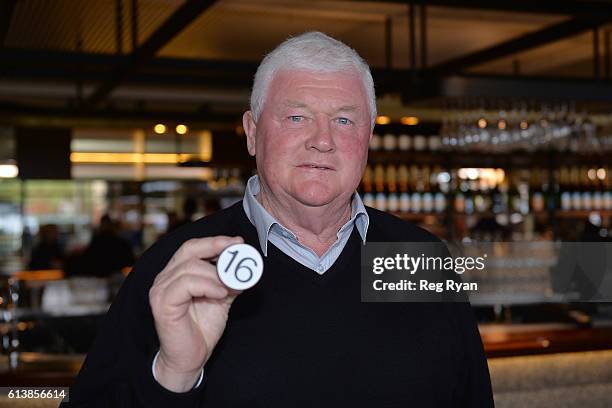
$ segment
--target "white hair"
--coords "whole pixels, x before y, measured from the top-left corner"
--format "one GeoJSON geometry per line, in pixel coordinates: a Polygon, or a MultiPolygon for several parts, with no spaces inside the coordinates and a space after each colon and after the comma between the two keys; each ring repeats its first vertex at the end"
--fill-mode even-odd
{"type": "Polygon", "coordinates": [[[320,32],[307,32],[298,36],[287,39],[266,56],[260,64],[255,75],[250,101],[250,105],[254,121],[257,122],[263,109],[269,87],[274,77],[279,71],[296,70],[302,70],[320,73],[354,72],[361,77],[368,100],[371,119],[371,124],[373,128],[377,112],[373,79],[368,65],[359,55],[356,51],[345,44],[320,32]]]}

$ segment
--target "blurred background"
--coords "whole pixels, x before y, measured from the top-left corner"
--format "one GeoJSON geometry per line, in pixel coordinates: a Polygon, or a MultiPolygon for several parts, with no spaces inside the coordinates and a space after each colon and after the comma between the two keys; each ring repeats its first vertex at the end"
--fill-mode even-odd
{"type": "Polygon", "coordinates": [[[551,295],[560,242],[575,241],[603,244],[599,257],[610,259],[612,204],[612,72],[611,67],[612,1],[454,1],[118,0],[1,0],[0,5],[0,205],[1,341],[0,385],[70,385],[94,337],[98,323],[138,255],[169,230],[233,204],[242,198],[246,181],[255,171],[255,162],[246,152],[241,116],[248,106],[252,77],[262,57],[289,36],[312,30],[322,31],[354,47],[369,63],[376,83],[378,114],[368,162],[359,191],[366,203],[423,226],[451,243],[511,242],[544,250],[497,253],[504,273],[486,278],[502,286],[518,276],[521,283],[510,295],[473,303],[489,360],[497,406],[612,406],[612,303],[558,301],[551,295]]]}

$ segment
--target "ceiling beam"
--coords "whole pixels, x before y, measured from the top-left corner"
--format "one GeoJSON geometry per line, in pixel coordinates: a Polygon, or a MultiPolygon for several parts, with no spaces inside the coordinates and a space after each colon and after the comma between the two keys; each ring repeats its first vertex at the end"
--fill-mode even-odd
{"type": "MultiPolygon", "coordinates": [[[[130,57],[111,54],[101,54],[22,49],[0,49],[0,79],[15,80],[48,80],[66,82],[72,82],[79,80],[86,83],[111,81],[114,73],[114,67],[128,64],[130,57]]],[[[152,59],[145,65],[128,77],[124,78],[123,83],[128,84],[178,85],[204,85],[214,87],[238,88],[243,87],[250,88],[258,63],[245,61],[234,61],[157,57],[152,59]]]]}
{"type": "MultiPolygon", "coordinates": [[[[502,98],[513,89],[520,94],[533,90],[533,97],[547,98],[546,96],[571,99],[588,99],[589,95],[595,100],[608,101],[612,100],[612,90],[609,86],[609,81],[602,80],[550,77],[528,77],[472,75],[466,75],[450,77],[446,75],[432,76],[419,76],[414,83],[408,69],[398,69],[372,68],[378,96],[397,93],[403,89],[408,100],[438,96],[459,97],[464,90],[465,96],[472,95],[494,89],[502,98]]],[[[169,89],[173,92],[186,88],[201,87],[206,90],[225,89],[240,89],[247,90],[251,88],[253,75],[257,67],[257,62],[169,58],[155,58],[138,72],[126,79],[125,85],[142,85],[152,89],[169,89]]],[[[81,78],[84,83],[100,81],[111,77],[112,67],[127,60],[127,56],[5,49],[0,51],[0,78],[18,84],[16,80],[69,83],[75,79],[75,66],[82,66],[87,75],[81,78]]]]}
{"type": "MultiPolygon", "coordinates": [[[[591,17],[596,16],[608,15],[612,14],[612,3],[606,1],[590,0],[540,0],[536,1],[530,0],[497,1],[483,0],[428,0],[424,2],[427,6],[436,6],[477,10],[515,12],[554,15],[563,15],[591,17]]],[[[396,3],[405,4],[409,1],[403,0],[357,0],[369,2],[376,1],[383,3],[396,3]]]]}
{"type": "Polygon", "coordinates": [[[474,66],[532,49],[546,44],[568,38],[593,29],[598,27],[612,20],[612,14],[604,17],[590,18],[576,17],[512,39],[475,52],[446,61],[430,68],[429,73],[438,75],[442,74],[457,73],[474,66]]]}
{"type": "Polygon", "coordinates": [[[242,111],[236,112],[235,114],[215,112],[191,112],[124,109],[115,109],[105,108],[94,111],[85,112],[69,108],[39,107],[20,104],[0,102],[0,124],[36,126],[84,126],[121,127],[138,125],[139,126],[148,127],[155,123],[164,122],[182,122],[187,123],[192,127],[204,127],[213,130],[229,130],[234,131],[237,125],[241,123],[242,111]]]}
{"type": "MultiPolygon", "coordinates": [[[[124,56],[36,50],[8,49],[0,51],[0,79],[10,80],[53,81],[73,83],[76,79],[85,84],[110,80],[113,74],[113,67],[127,63],[129,56],[124,56]]],[[[213,60],[157,57],[130,76],[124,79],[123,85],[148,85],[153,87],[176,86],[201,86],[211,89],[222,88],[239,89],[243,88],[250,89],[258,65],[257,61],[213,60]]],[[[393,92],[410,78],[409,71],[405,69],[395,69],[373,68],[372,73],[376,80],[378,94],[393,92]]],[[[91,92],[85,92],[86,97],[91,92]]]]}
{"type": "Polygon", "coordinates": [[[562,78],[523,77],[488,75],[460,75],[443,77],[433,77],[422,79],[413,87],[405,87],[402,96],[403,103],[409,103],[431,99],[448,98],[454,99],[458,98],[475,99],[487,98],[496,99],[530,100],[547,101],[566,101],[612,103],[612,82],[603,80],[585,80],[562,78]]]}
{"type": "Polygon", "coordinates": [[[0,2],[0,48],[4,48],[4,43],[8,32],[14,11],[16,6],[17,0],[4,0],[0,2]]]}
{"type": "Polygon", "coordinates": [[[187,0],[145,41],[128,56],[127,60],[117,66],[109,79],[101,84],[85,102],[83,108],[88,109],[94,108],[102,101],[118,86],[137,71],[141,67],[155,57],[156,54],[178,34],[182,31],[202,13],[216,2],[213,0],[187,0]]]}

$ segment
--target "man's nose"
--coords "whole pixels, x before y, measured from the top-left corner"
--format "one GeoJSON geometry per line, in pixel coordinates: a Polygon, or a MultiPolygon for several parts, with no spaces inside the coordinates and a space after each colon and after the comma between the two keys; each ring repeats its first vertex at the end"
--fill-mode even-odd
{"type": "Polygon", "coordinates": [[[335,146],[330,123],[329,118],[325,117],[326,118],[319,118],[316,122],[316,126],[311,136],[306,143],[308,143],[307,148],[311,149],[315,149],[321,152],[330,152],[335,150],[335,146]]]}

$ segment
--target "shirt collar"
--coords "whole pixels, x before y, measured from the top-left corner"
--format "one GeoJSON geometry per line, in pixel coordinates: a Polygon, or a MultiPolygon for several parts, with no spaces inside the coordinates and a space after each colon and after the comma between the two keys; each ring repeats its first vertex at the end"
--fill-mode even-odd
{"type": "MultiPolygon", "coordinates": [[[[269,234],[272,227],[277,225],[294,237],[296,236],[289,230],[280,224],[259,202],[255,197],[260,191],[260,183],[258,175],[253,175],[247,182],[243,202],[243,207],[247,217],[256,229],[263,254],[267,256],[267,246],[269,234]]],[[[369,224],[369,218],[362,200],[358,194],[354,192],[351,204],[351,218],[340,230],[338,234],[345,229],[355,225],[364,243],[366,242],[366,237],[369,224]]]]}

